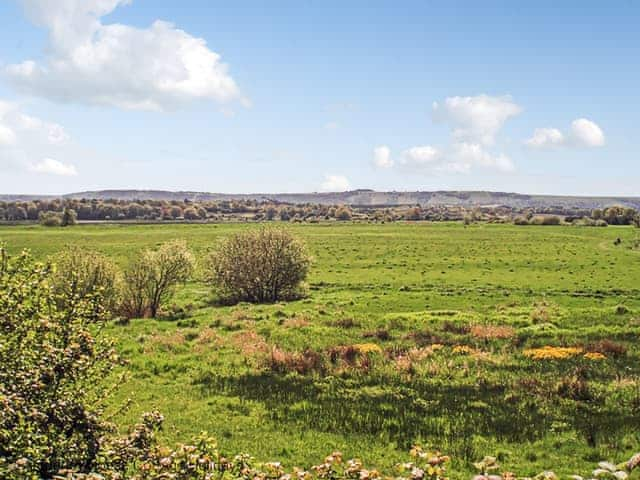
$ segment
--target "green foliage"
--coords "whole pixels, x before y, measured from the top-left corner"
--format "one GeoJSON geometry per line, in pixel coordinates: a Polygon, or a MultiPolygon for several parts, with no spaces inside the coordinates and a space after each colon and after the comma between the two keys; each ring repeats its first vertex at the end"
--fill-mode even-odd
{"type": "Polygon", "coordinates": [[[209,257],[210,279],[223,302],[234,303],[241,301],[261,303],[300,298],[302,282],[306,279],[311,261],[304,244],[287,230],[272,228],[262,228],[235,234],[225,239],[219,244],[217,250],[209,257]]]}
{"type": "Polygon", "coordinates": [[[104,311],[99,293],[82,297],[63,298],[65,293],[55,294],[52,265],[35,262],[27,252],[12,259],[8,256],[4,247],[0,246],[0,402],[0,477],[8,479],[49,478],[61,469],[89,471],[96,465],[101,437],[110,429],[100,416],[106,390],[99,387],[119,360],[110,341],[94,338],[91,328],[103,319],[104,311]]]}
{"type": "Polygon", "coordinates": [[[61,226],[65,227],[75,225],[77,222],[77,214],[74,209],[69,208],[65,208],[63,211],[61,219],[61,226]]]}
{"type": "Polygon", "coordinates": [[[120,272],[110,259],[98,252],[83,248],[67,247],[54,256],[52,261],[55,265],[55,272],[53,276],[53,288],[58,297],[62,308],[68,306],[66,303],[89,299],[97,294],[102,297],[104,306],[107,312],[114,313],[119,301],[120,272]]]}
{"type": "MultiPolygon", "coordinates": [[[[182,442],[204,429],[220,440],[226,452],[252,452],[259,462],[281,460],[288,473],[295,464],[307,468],[328,451],[339,448],[347,458],[359,457],[373,468],[390,473],[415,441],[453,455],[448,474],[454,480],[469,479],[473,462],[487,455],[495,456],[503,469],[528,478],[549,467],[563,477],[575,473],[587,476],[599,458],[622,459],[637,451],[639,428],[640,336],[640,261],[631,246],[638,230],[621,226],[600,229],[476,224],[465,229],[460,223],[360,224],[334,222],[316,225],[291,225],[286,228],[305,242],[314,259],[307,298],[287,303],[220,306],[211,302],[209,286],[196,280],[180,286],[162,310],[172,321],[147,319],[123,325],[107,324],[108,334],[118,338],[118,351],[129,360],[130,377],[109,404],[111,413],[127,398],[132,398],[131,408],[113,417],[122,431],[155,406],[167,416],[159,442],[182,442]],[[529,358],[523,351],[546,347],[582,349],[569,358],[529,358]],[[351,357],[355,345],[375,344],[382,352],[351,357]]],[[[212,242],[255,227],[242,224],[211,225],[79,226],[69,230],[28,227],[0,227],[0,235],[15,248],[30,247],[39,259],[57,252],[61,245],[92,246],[125,267],[137,258],[138,252],[174,238],[186,238],[195,255],[202,258],[212,242]]]]}
{"type": "Polygon", "coordinates": [[[40,212],[38,219],[40,224],[47,227],[58,227],[63,225],[62,214],[55,212],[40,212]]]}
{"type": "Polygon", "coordinates": [[[156,317],[162,304],[171,298],[178,284],[186,282],[191,276],[195,267],[195,258],[188,249],[185,240],[175,240],[164,243],[154,250],[146,249],[131,263],[124,273],[124,284],[122,294],[121,313],[127,318],[156,317]]]}

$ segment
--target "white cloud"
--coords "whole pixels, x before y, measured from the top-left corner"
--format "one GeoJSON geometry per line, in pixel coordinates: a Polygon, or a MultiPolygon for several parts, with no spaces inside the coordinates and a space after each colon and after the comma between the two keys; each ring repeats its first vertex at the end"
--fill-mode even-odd
{"type": "Polygon", "coordinates": [[[36,173],[48,174],[62,176],[75,176],[78,174],[75,166],[71,164],[67,164],[51,158],[45,158],[40,162],[29,166],[29,170],[36,173]]]}
{"type": "Polygon", "coordinates": [[[62,126],[22,113],[18,104],[0,101],[0,170],[7,169],[46,173],[55,173],[61,175],[74,175],[78,173],[72,165],[51,159],[50,156],[63,154],[70,137],[62,126]]]}
{"type": "Polygon", "coordinates": [[[405,165],[417,166],[418,167],[430,166],[441,160],[441,154],[436,148],[429,145],[419,146],[413,147],[404,151],[401,163],[405,165]]]}
{"type": "MultiPolygon", "coordinates": [[[[462,97],[458,96],[446,98],[442,103],[433,102],[433,121],[447,123],[451,128],[451,139],[449,144],[442,147],[430,145],[415,146],[404,150],[397,166],[409,171],[431,174],[465,174],[477,169],[481,169],[510,172],[516,169],[509,157],[504,154],[490,151],[490,147],[494,145],[498,134],[508,119],[519,114],[523,110],[508,96],[491,96],[482,93],[482,95],[462,97]]],[[[390,158],[390,153],[387,148],[384,158],[390,158]]],[[[374,163],[384,163],[375,156],[374,163]]],[[[394,163],[387,163],[388,168],[394,163]]]]}
{"type": "Polygon", "coordinates": [[[346,191],[350,189],[350,183],[348,179],[344,176],[340,175],[325,175],[325,179],[321,185],[321,190],[327,192],[339,192],[346,191]]]}
{"type": "Polygon", "coordinates": [[[384,169],[392,167],[394,163],[391,157],[391,152],[389,147],[385,145],[381,145],[374,148],[373,153],[373,163],[375,167],[384,169]]]}
{"type": "Polygon", "coordinates": [[[324,129],[331,131],[336,130],[340,127],[340,124],[339,123],[334,121],[329,121],[331,122],[327,122],[324,126],[324,129]]]}
{"type": "Polygon", "coordinates": [[[0,146],[6,146],[14,144],[16,140],[16,136],[12,129],[4,125],[0,124],[0,146]]]}
{"type": "Polygon", "coordinates": [[[514,171],[514,166],[511,160],[503,154],[493,155],[485,149],[483,145],[475,143],[457,142],[450,145],[446,150],[441,150],[429,145],[413,147],[404,151],[399,165],[406,168],[424,173],[445,174],[469,173],[476,168],[492,169],[505,172],[514,171]]]}
{"type": "Polygon", "coordinates": [[[563,145],[565,141],[565,136],[560,130],[553,128],[536,128],[532,137],[525,141],[526,145],[533,148],[543,148],[563,145]]]}
{"type": "Polygon", "coordinates": [[[30,60],[5,67],[5,74],[21,91],[57,101],[107,105],[126,109],[149,110],[172,110],[194,100],[212,100],[218,102],[239,101],[247,107],[250,101],[243,98],[236,83],[218,54],[208,48],[205,40],[195,37],[165,21],[155,21],[150,27],[143,29],[121,24],[103,24],[100,18],[131,0],[21,0],[30,18],[50,31],[46,62],[40,63],[30,60]]]}
{"type": "Polygon", "coordinates": [[[605,137],[601,128],[594,122],[584,118],[580,118],[573,121],[570,126],[568,134],[563,134],[560,130],[553,128],[537,128],[531,138],[527,139],[524,144],[532,148],[547,148],[560,146],[571,147],[599,147],[605,145],[605,137]]]}
{"type": "Polygon", "coordinates": [[[485,145],[494,145],[495,137],[508,119],[519,114],[522,110],[520,106],[513,102],[511,96],[491,96],[482,94],[477,96],[457,97],[449,97],[441,104],[437,102],[433,102],[433,117],[435,121],[449,124],[453,129],[452,134],[455,141],[468,141],[485,145]]]}
{"type": "Polygon", "coordinates": [[[605,142],[605,137],[601,128],[594,122],[584,118],[580,118],[573,121],[571,125],[570,132],[571,137],[574,143],[580,146],[591,147],[597,147],[604,146],[605,142]]]}
{"type": "Polygon", "coordinates": [[[449,159],[448,166],[454,171],[467,172],[476,167],[493,169],[505,172],[516,170],[510,158],[503,154],[494,155],[489,152],[480,144],[461,142],[453,145],[449,159]]]}

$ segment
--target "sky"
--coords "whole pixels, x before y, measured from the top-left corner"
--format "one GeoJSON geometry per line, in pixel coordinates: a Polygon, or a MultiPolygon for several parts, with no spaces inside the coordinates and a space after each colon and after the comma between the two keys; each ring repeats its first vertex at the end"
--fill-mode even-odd
{"type": "Polygon", "coordinates": [[[513,1],[240,0],[214,2],[203,0],[0,0],[0,193],[64,193],[108,188],[186,190],[234,193],[339,191],[363,188],[379,190],[487,190],[542,194],[597,195],[640,195],[639,121],[640,101],[640,1],[513,1]]]}

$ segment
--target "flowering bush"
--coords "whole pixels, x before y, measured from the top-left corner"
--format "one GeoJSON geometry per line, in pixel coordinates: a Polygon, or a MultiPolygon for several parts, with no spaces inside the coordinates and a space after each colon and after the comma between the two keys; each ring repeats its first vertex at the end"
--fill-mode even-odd
{"type": "Polygon", "coordinates": [[[82,296],[54,290],[54,268],[49,264],[36,263],[27,252],[13,258],[9,258],[4,246],[0,246],[0,479],[49,478],[61,469],[89,471],[96,466],[102,437],[111,429],[101,418],[101,403],[109,389],[99,387],[119,360],[109,341],[92,337],[92,327],[104,319],[104,307],[99,292],[90,292],[82,296]]]}

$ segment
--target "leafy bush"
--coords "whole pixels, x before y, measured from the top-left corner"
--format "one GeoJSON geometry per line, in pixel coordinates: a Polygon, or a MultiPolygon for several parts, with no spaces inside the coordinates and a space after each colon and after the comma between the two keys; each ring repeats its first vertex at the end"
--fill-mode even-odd
{"type": "Polygon", "coordinates": [[[115,311],[117,305],[119,293],[119,272],[116,266],[105,256],[95,251],[73,247],[68,247],[52,258],[56,268],[53,276],[55,293],[59,295],[59,301],[64,307],[64,302],[72,301],[85,300],[97,294],[101,295],[106,310],[111,313],[115,311]]]}
{"type": "Polygon", "coordinates": [[[40,224],[44,226],[51,227],[58,227],[62,226],[62,214],[55,212],[40,212],[38,218],[40,224]]]}
{"type": "Polygon", "coordinates": [[[302,282],[306,279],[311,261],[304,244],[285,229],[262,228],[236,234],[222,241],[218,248],[209,258],[210,279],[221,299],[226,302],[233,303],[244,301],[260,303],[299,298],[302,294],[302,282]]]}
{"type": "Polygon", "coordinates": [[[74,209],[69,208],[65,208],[62,214],[61,221],[61,225],[64,226],[68,226],[75,225],[77,222],[77,214],[74,209]]]}
{"type": "Polygon", "coordinates": [[[185,241],[175,240],[164,243],[157,250],[144,250],[124,272],[124,282],[120,312],[126,318],[156,317],[161,304],[167,301],[173,294],[175,287],[180,283],[187,281],[191,276],[195,267],[195,259],[188,249],[185,241]]]}
{"type": "Polygon", "coordinates": [[[530,224],[535,225],[561,225],[561,218],[555,215],[547,215],[543,216],[541,215],[539,216],[535,216],[530,220],[530,224]]]}
{"type": "Polygon", "coordinates": [[[0,477],[4,479],[50,478],[63,468],[89,472],[97,465],[101,437],[109,431],[109,426],[101,418],[100,406],[107,390],[98,387],[119,360],[110,341],[93,338],[90,327],[104,319],[104,309],[99,291],[83,297],[73,295],[59,302],[60,296],[66,295],[64,290],[57,295],[53,287],[56,282],[52,265],[34,262],[28,252],[10,259],[4,248],[0,246],[0,401],[0,477]]]}

